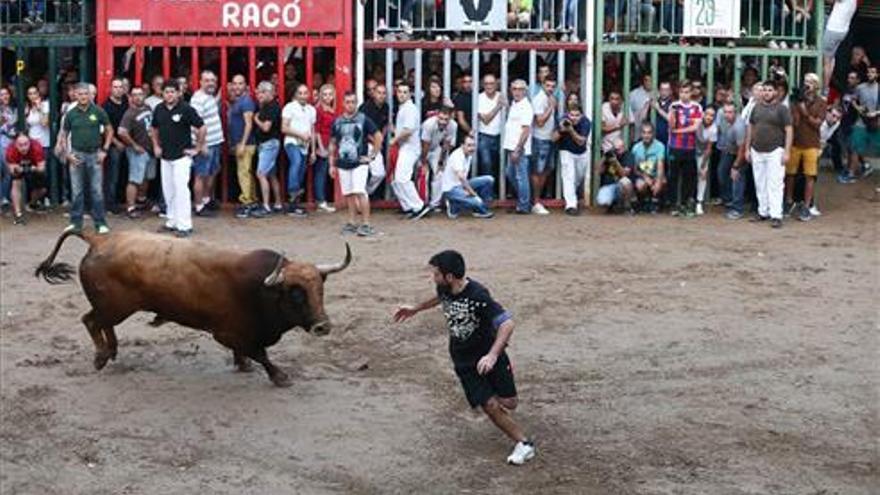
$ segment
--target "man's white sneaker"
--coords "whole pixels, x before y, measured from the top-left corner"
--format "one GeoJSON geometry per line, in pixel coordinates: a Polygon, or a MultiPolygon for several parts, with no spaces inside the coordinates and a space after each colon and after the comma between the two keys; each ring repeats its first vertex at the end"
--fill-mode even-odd
{"type": "Polygon", "coordinates": [[[521,465],[535,457],[536,451],[535,447],[533,443],[518,442],[514,448],[513,452],[508,456],[507,461],[508,464],[521,465]]]}
{"type": "Polygon", "coordinates": [[[335,207],[330,206],[327,202],[322,202],[318,203],[317,208],[322,211],[329,213],[333,213],[337,211],[336,210],[335,207]]]}
{"type": "Polygon", "coordinates": [[[538,215],[548,215],[551,213],[540,203],[536,202],[532,208],[532,213],[538,215]]]}
{"type": "Polygon", "coordinates": [[[704,211],[702,203],[697,203],[695,211],[696,215],[700,216],[703,215],[704,215],[704,211]]]}
{"type": "Polygon", "coordinates": [[[815,205],[810,207],[809,211],[811,215],[816,217],[821,216],[821,212],[815,205]]]}

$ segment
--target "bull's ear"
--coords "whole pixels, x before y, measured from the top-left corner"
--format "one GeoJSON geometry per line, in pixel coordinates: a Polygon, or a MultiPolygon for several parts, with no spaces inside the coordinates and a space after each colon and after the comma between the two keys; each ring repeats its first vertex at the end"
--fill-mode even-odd
{"type": "Polygon", "coordinates": [[[264,280],[264,285],[268,287],[272,287],[282,285],[284,281],[283,271],[283,267],[285,259],[285,255],[283,250],[279,255],[276,265],[272,271],[264,280]]]}

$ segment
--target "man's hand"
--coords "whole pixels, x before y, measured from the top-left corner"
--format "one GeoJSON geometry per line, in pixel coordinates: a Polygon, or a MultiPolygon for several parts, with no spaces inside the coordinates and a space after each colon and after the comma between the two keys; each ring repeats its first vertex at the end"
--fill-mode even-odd
{"type": "Polygon", "coordinates": [[[330,166],[329,171],[329,173],[330,177],[334,179],[334,180],[337,179],[337,167],[335,166],[330,166]]]}
{"type": "Polygon", "coordinates": [[[10,166],[10,172],[13,176],[17,176],[23,172],[23,168],[19,165],[15,164],[10,166]]]}
{"type": "Polygon", "coordinates": [[[732,168],[730,172],[730,177],[732,181],[738,181],[740,176],[740,172],[738,168],[732,168]]]}
{"type": "Polygon", "coordinates": [[[239,143],[241,144],[236,145],[235,150],[235,154],[237,158],[241,158],[244,154],[245,150],[245,148],[244,144],[239,143]]]}
{"type": "Polygon", "coordinates": [[[184,154],[187,156],[192,158],[199,154],[199,152],[198,148],[191,148],[184,150],[184,154]]]}
{"type": "Polygon", "coordinates": [[[477,371],[479,375],[483,375],[487,374],[492,371],[497,361],[497,356],[491,353],[487,354],[480,359],[477,364],[477,371]]]}
{"type": "Polygon", "coordinates": [[[135,144],[133,147],[134,151],[138,154],[143,154],[147,151],[144,148],[139,145],[135,144]]]}
{"type": "Polygon", "coordinates": [[[519,160],[520,156],[520,152],[516,150],[515,150],[510,153],[510,160],[514,162],[520,161],[519,160]]]}
{"type": "Polygon", "coordinates": [[[394,323],[401,323],[406,321],[416,315],[418,311],[415,307],[411,306],[402,306],[397,309],[393,317],[394,323]]]}
{"type": "Polygon", "coordinates": [[[789,162],[790,158],[790,152],[789,150],[785,150],[783,156],[782,165],[784,166],[789,162]]]}
{"type": "Polygon", "coordinates": [[[68,153],[68,158],[69,162],[72,167],[76,167],[80,165],[83,161],[74,153],[70,153],[69,155],[68,153]]]}
{"type": "Polygon", "coordinates": [[[744,152],[744,157],[745,161],[750,162],[751,162],[751,152],[749,148],[746,148],[744,152]]]}
{"type": "Polygon", "coordinates": [[[100,166],[102,165],[104,161],[107,156],[107,152],[102,149],[98,149],[100,150],[97,153],[97,165],[100,166]]]}
{"type": "Polygon", "coordinates": [[[154,156],[158,158],[161,158],[162,154],[162,150],[160,146],[154,146],[153,150],[154,152],[154,156]]]}
{"type": "Polygon", "coordinates": [[[200,154],[203,156],[207,157],[209,154],[209,150],[208,146],[204,146],[201,148],[196,148],[195,151],[196,154],[200,154]]]}

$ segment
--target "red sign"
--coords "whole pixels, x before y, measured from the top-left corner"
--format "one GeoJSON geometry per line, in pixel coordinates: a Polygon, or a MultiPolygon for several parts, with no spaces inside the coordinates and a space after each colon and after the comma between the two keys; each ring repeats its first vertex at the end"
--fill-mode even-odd
{"type": "Polygon", "coordinates": [[[281,31],[290,32],[337,33],[342,32],[345,0],[114,0],[106,2],[108,32],[274,32],[281,31]]]}

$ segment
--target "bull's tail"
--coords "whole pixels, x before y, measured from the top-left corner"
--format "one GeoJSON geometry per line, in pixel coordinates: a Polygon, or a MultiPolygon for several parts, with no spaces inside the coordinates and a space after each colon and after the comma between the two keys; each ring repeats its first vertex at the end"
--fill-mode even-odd
{"type": "Polygon", "coordinates": [[[73,266],[67,263],[55,263],[54,261],[62,245],[67,238],[71,236],[75,236],[88,242],[90,241],[82,233],[74,231],[65,231],[58,239],[54,248],[50,254],[35,270],[35,277],[43,277],[49,284],[60,284],[71,280],[76,270],[73,266]]]}

